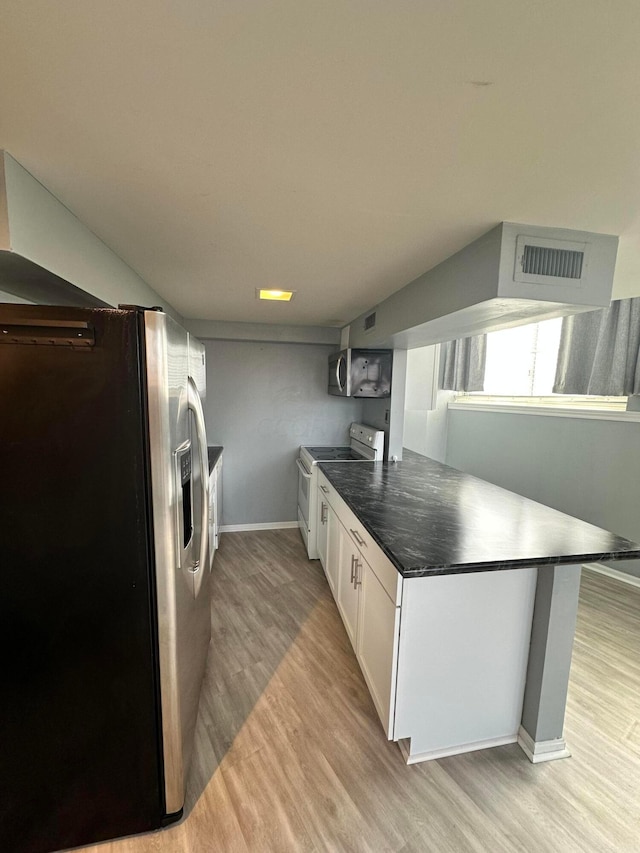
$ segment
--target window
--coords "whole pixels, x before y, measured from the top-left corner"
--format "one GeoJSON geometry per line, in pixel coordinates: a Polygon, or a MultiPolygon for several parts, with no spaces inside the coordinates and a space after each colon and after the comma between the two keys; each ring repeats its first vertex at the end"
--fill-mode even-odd
{"type": "Polygon", "coordinates": [[[566,317],[449,343],[445,346],[442,387],[446,389],[484,388],[483,392],[465,393],[453,405],[486,405],[511,411],[539,406],[543,414],[566,414],[573,417],[579,407],[590,417],[598,417],[596,410],[630,410],[628,420],[640,420],[640,296],[613,301],[607,308],[579,312],[566,317]]]}
{"type": "Polygon", "coordinates": [[[552,394],[562,322],[561,318],[551,320],[491,333],[487,335],[484,394],[515,396],[540,396],[552,394]]]}
{"type": "Polygon", "coordinates": [[[457,403],[513,408],[517,406],[554,408],[626,410],[627,397],[619,397],[573,394],[557,394],[553,392],[562,326],[562,317],[534,324],[530,324],[487,334],[486,339],[486,362],[483,392],[465,392],[456,398],[457,403]]]}

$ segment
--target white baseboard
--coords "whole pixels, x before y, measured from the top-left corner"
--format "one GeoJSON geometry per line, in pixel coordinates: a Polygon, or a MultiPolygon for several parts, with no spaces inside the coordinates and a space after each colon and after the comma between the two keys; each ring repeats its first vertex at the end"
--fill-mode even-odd
{"type": "Polygon", "coordinates": [[[545,741],[534,742],[528,732],[521,726],[519,730],[517,741],[519,745],[532,763],[538,763],[570,757],[571,754],[566,745],[564,738],[561,738],[545,741]]]}
{"type": "Polygon", "coordinates": [[[583,569],[589,570],[595,573],[601,574],[615,579],[627,584],[640,588],[640,577],[637,577],[628,573],[617,570],[596,562],[596,563],[583,564],[583,569]]]}
{"type": "Polygon", "coordinates": [[[223,525],[219,528],[221,533],[230,532],[243,532],[264,530],[287,529],[298,528],[298,521],[285,521],[283,522],[270,522],[230,525],[223,525]]]}
{"type": "Polygon", "coordinates": [[[451,747],[412,754],[410,750],[410,738],[401,739],[397,742],[401,752],[407,764],[413,764],[452,756],[478,750],[515,743],[517,740],[517,735],[511,735],[500,737],[451,747]]]}

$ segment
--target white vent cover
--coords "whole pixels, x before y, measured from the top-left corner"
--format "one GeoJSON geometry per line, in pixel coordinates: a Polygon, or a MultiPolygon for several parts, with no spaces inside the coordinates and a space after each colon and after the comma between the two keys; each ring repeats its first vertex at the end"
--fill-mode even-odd
{"type": "Polygon", "coordinates": [[[579,287],[587,277],[589,244],[585,242],[576,242],[541,238],[524,235],[518,235],[516,242],[514,281],[539,284],[562,284],[579,287]]]}

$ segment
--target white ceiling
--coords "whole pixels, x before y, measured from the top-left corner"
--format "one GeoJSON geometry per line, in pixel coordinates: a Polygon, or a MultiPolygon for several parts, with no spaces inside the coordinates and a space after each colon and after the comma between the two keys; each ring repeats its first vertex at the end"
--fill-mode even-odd
{"type": "Polygon", "coordinates": [[[234,321],[340,325],[366,310],[502,220],[598,231],[622,236],[614,288],[617,297],[640,294],[640,11],[637,0],[217,0],[2,0],[0,15],[0,143],[185,317],[234,321]],[[281,287],[298,291],[291,305],[257,303],[255,287],[281,287]]]}

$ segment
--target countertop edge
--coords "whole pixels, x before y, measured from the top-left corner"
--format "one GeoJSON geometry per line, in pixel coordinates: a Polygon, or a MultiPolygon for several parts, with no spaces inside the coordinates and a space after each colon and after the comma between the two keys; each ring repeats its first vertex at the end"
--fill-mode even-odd
{"type": "Polygon", "coordinates": [[[214,445],[210,445],[207,447],[208,457],[209,475],[213,470],[213,469],[221,456],[223,452],[223,446],[214,445]]]}
{"type": "MultiPolygon", "coordinates": [[[[340,486],[331,478],[331,469],[327,470],[328,466],[342,463],[319,462],[319,468],[331,483],[340,497],[354,514],[378,546],[403,578],[413,578],[462,574],[559,565],[577,565],[602,561],[612,562],[633,559],[640,559],[640,549],[617,552],[602,552],[567,555],[544,556],[513,560],[500,560],[470,563],[427,566],[405,566],[380,538],[378,532],[367,523],[356,504],[340,490],[340,486]]],[[[374,465],[381,464],[386,466],[403,463],[370,463],[374,465]]],[[[476,477],[474,479],[493,485],[476,477]]],[[[531,501],[533,505],[539,502],[531,501]]]]}

